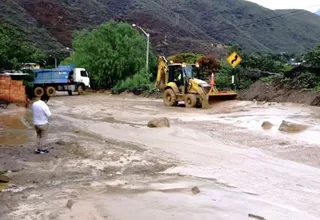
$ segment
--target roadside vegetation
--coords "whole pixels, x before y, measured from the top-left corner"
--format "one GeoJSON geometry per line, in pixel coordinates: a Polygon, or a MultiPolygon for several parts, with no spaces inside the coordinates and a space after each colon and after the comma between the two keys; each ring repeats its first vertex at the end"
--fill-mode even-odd
{"type": "MultiPolygon", "coordinates": [[[[148,71],[146,67],[146,39],[139,30],[126,23],[110,21],[91,30],[83,30],[74,32],[72,46],[73,52],[68,58],[66,53],[60,53],[60,59],[65,58],[61,64],[72,64],[86,68],[89,72],[93,89],[112,89],[112,93],[120,93],[126,91],[130,91],[136,94],[148,94],[156,92],[155,81],[157,70],[157,57],[150,48],[148,71]]],[[[320,44],[319,46],[302,55],[292,54],[248,53],[235,46],[231,47],[229,54],[235,51],[241,56],[242,61],[234,70],[226,60],[219,60],[213,56],[207,56],[203,54],[189,53],[178,54],[167,57],[168,61],[191,63],[199,63],[201,70],[200,78],[209,81],[212,72],[215,72],[215,79],[218,89],[223,90],[235,89],[230,82],[234,73],[237,91],[247,89],[258,80],[268,83],[275,83],[289,89],[304,89],[320,91],[320,44]],[[294,68],[290,61],[299,62],[303,63],[294,68]]],[[[19,70],[25,62],[36,62],[47,68],[51,67],[46,61],[53,55],[47,54],[28,42],[24,33],[13,26],[5,23],[0,23],[0,30],[0,53],[0,70],[19,70]]]]}
{"type": "Polygon", "coordinates": [[[93,88],[98,89],[113,88],[113,92],[119,92],[141,86],[148,86],[151,82],[151,72],[155,70],[156,64],[156,58],[151,51],[149,55],[149,70],[146,70],[146,40],[136,29],[132,28],[129,24],[121,22],[117,23],[112,21],[98,27],[92,31],[86,30],[79,31],[74,34],[74,39],[72,45],[75,52],[62,63],[67,64],[72,63],[78,66],[84,67],[89,71],[91,78],[91,83],[93,88]]]}
{"type": "Polygon", "coordinates": [[[19,69],[23,63],[33,61],[38,61],[44,59],[45,55],[40,49],[28,43],[23,32],[13,26],[6,23],[0,23],[0,69],[7,70],[19,69]]]}

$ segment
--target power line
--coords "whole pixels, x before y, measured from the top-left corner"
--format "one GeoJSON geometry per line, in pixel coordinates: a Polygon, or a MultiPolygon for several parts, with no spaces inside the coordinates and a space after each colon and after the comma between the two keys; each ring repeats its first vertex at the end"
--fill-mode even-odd
{"type": "MultiPolygon", "coordinates": [[[[235,28],[241,27],[254,24],[263,22],[271,20],[296,14],[304,13],[303,9],[304,10],[305,10],[318,6],[320,6],[320,4],[316,4],[316,5],[305,8],[292,11],[278,15],[259,20],[254,21],[242,24],[235,26],[228,27],[215,30],[213,31],[216,32],[221,32],[235,28]]],[[[122,18],[107,7],[103,7],[113,16],[110,16],[120,20],[124,20],[124,18],[122,18]]],[[[202,33],[213,40],[207,40],[197,39],[203,42],[210,42],[215,41],[215,39],[207,33],[204,32],[202,33]]],[[[194,30],[188,29],[183,30],[194,36],[195,37],[199,36],[200,33],[197,34],[194,30]]],[[[179,13],[175,13],[175,25],[179,24],[180,22],[180,15],[179,13]]],[[[56,29],[51,27],[50,27],[46,27],[46,29],[56,29]]],[[[164,38],[167,40],[168,35],[164,38]]],[[[190,26],[195,26],[193,25],[192,25],[192,21],[190,26]]],[[[198,30],[201,32],[203,31],[198,30]]],[[[12,1],[14,0],[10,0],[12,1]]]]}
{"type": "MultiPolygon", "coordinates": [[[[309,8],[300,9],[288,12],[289,13],[285,13],[280,15],[274,16],[264,19],[258,20],[251,22],[246,23],[241,25],[237,25],[237,27],[240,27],[249,25],[258,23],[274,19],[287,16],[287,15],[296,13],[300,12],[301,13],[305,12],[302,10],[306,10],[317,6],[320,6],[320,4],[316,4],[316,5],[308,7],[309,8]]],[[[214,31],[216,32],[220,31],[219,32],[232,29],[236,27],[232,26],[233,27],[218,29],[214,31]]]]}
{"type": "MultiPolygon", "coordinates": [[[[282,14],[270,17],[264,19],[258,20],[251,22],[250,22],[243,24],[242,24],[235,26],[237,27],[233,26],[227,28],[223,28],[215,30],[213,31],[216,32],[221,32],[232,29],[245,26],[254,24],[271,20],[292,15],[295,14],[300,14],[305,12],[303,11],[317,6],[320,6],[320,4],[317,4],[303,9],[299,9],[282,14]]],[[[197,34],[189,29],[185,31],[196,37],[199,34],[197,34]]],[[[212,42],[212,40],[204,40],[199,39],[200,41],[205,42],[212,42]]],[[[206,35],[213,39],[213,40],[215,39],[211,36],[207,34],[204,35],[206,35]]]]}

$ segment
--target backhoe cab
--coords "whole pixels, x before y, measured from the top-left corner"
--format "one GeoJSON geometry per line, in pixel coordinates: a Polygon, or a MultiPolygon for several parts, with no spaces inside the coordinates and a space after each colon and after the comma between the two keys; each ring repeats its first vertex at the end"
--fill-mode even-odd
{"type": "Polygon", "coordinates": [[[199,79],[201,77],[199,76],[200,70],[198,64],[172,63],[168,64],[167,60],[162,55],[158,59],[158,72],[157,76],[156,87],[162,91],[163,95],[164,104],[167,106],[177,106],[179,101],[184,101],[186,108],[192,108],[197,106],[201,106],[203,108],[208,108],[217,101],[232,100],[237,98],[237,93],[225,91],[226,92],[219,92],[216,88],[213,81],[212,85],[211,85],[204,81],[199,79]]]}

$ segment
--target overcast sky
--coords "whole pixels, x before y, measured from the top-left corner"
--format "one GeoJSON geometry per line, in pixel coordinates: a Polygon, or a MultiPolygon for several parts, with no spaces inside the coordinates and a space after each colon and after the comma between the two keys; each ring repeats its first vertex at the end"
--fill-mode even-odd
{"type": "Polygon", "coordinates": [[[320,0],[246,0],[249,1],[254,2],[263,6],[267,8],[274,9],[305,9],[310,11],[312,12],[316,12],[319,8],[320,10],[320,0]]]}

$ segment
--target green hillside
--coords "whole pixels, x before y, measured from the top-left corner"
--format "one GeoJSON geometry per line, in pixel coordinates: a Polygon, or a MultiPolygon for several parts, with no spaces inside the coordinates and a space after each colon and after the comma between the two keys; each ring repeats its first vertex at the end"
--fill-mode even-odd
{"type": "Polygon", "coordinates": [[[136,23],[151,33],[152,45],[153,49],[160,53],[170,54],[189,51],[191,52],[212,53],[222,56],[228,49],[218,44],[238,44],[243,50],[250,51],[285,52],[302,52],[315,46],[320,43],[320,16],[306,11],[291,13],[287,10],[270,10],[253,3],[241,0],[177,0],[173,1],[165,0],[123,0],[119,1],[109,0],[88,0],[84,1],[64,0],[1,0],[0,5],[0,19],[11,22],[25,31],[30,40],[46,50],[71,46],[72,32],[78,29],[94,27],[110,19],[127,21],[131,23],[136,23]]]}

